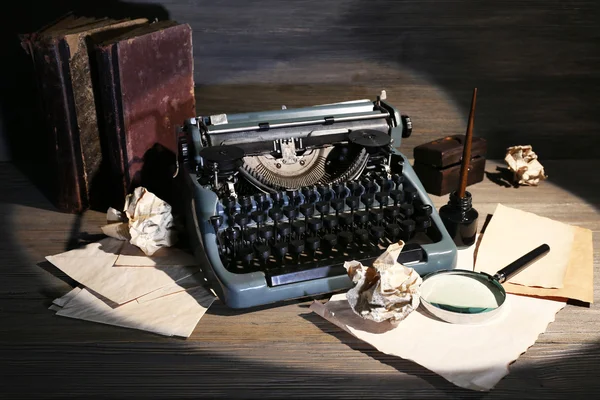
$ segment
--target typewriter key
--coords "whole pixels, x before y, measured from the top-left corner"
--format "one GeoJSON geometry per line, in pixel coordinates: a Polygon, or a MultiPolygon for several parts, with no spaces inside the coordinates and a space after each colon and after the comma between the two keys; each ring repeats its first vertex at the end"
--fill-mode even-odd
{"type": "Polygon", "coordinates": [[[241,214],[236,214],[235,218],[234,218],[236,223],[242,228],[242,230],[246,227],[249,222],[249,219],[247,215],[241,214]]]}
{"type": "Polygon", "coordinates": [[[272,227],[268,226],[263,226],[265,227],[260,228],[259,232],[259,236],[266,242],[268,242],[273,236],[273,231],[272,227]]]}
{"type": "Polygon", "coordinates": [[[263,267],[266,263],[271,254],[271,250],[269,246],[265,245],[259,245],[255,246],[255,251],[258,258],[262,266],[263,264],[263,267]]]}
{"type": "Polygon", "coordinates": [[[404,220],[400,222],[401,231],[401,236],[400,238],[405,241],[408,241],[412,237],[416,227],[415,221],[413,220],[407,219],[409,220],[404,220]]]}
{"type": "Polygon", "coordinates": [[[389,193],[387,192],[379,192],[375,194],[375,198],[378,202],[381,208],[388,203],[389,193]]]}
{"type": "Polygon", "coordinates": [[[378,182],[379,187],[381,192],[389,192],[389,191],[394,189],[394,182],[390,180],[387,178],[381,178],[378,182]]]}
{"type": "Polygon", "coordinates": [[[276,207],[269,209],[268,213],[270,217],[275,223],[281,220],[283,216],[283,213],[281,209],[277,207],[276,207]]]}
{"type": "Polygon", "coordinates": [[[254,198],[256,202],[261,204],[265,202],[266,200],[266,194],[264,193],[259,193],[255,195],[254,198]]]}
{"type": "Polygon", "coordinates": [[[371,193],[369,193],[361,196],[361,201],[365,206],[366,210],[370,210],[369,209],[374,202],[375,200],[375,195],[371,193]]]}
{"type": "Polygon", "coordinates": [[[403,202],[404,198],[404,192],[401,190],[395,189],[397,190],[392,190],[390,193],[390,198],[394,201],[394,205],[397,206],[398,204],[403,202]]]}
{"type": "Polygon", "coordinates": [[[340,211],[343,211],[344,207],[344,200],[342,199],[337,198],[331,201],[331,206],[336,213],[336,216],[338,216],[340,211]]]}
{"type": "Polygon", "coordinates": [[[363,187],[357,182],[355,181],[351,181],[346,184],[346,185],[350,192],[351,196],[355,196],[360,197],[364,191],[363,187]]]}
{"type": "Polygon", "coordinates": [[[244,196],[240,199],[241,209],[242,211],[246,213],[250,213],[252,211],[253,207],[253,205],[252,200],[250,196],[244,196]]]}
{"type": "Polygon", "coordinates": [[[295,235],[296,238],[300,238],[302,234],[306,232],[306,224],[299,221],[297,221],[292,224],[292,230],[295,235]]]}
{"type": "Polygon", "coordinates": [[[290,205],[295,206],[299,206],[302,202],[302,198],[300,195],[297,190],[288,190],[288,192],[287,193],[290,205]]]}
{"type": "Polygon", "coordinates": [[[346,203],[351,210],[352,212],[358,207],[359,203],[359,198],[355,196],[351,196],[347,198],[346,199],[346,203]]]}
{"type": "Polygon", "coordinates": [[[332,185],[332,188],[335,194],[337,200],[338,199],[342,199],[346,197],[347,188],[342,184],[340,183],[336,183],[332,185]]]}
{"type": "Polygon", "coordinates": [[[400,206],[400,213],[402,214],[403,218],[410,218],[414,213],[414,209],[413,205],[408,203],[405,203],[400,206]]]}
{"type": "Polygon", "coordinates": [[[354,215],[354,220],[355,224],[361,225],[361,226],[367,223],[369,219],[369,213],[366,211],[357,211],[354,215]]]}
{"type": "Polygon", "coordinates": [[[294,256],[296,263],[299,263],[300,254],[304,251],[305,247],[305,243],[304,240],[295,240],[290,243],[289,248],[290,251],[294,256]]]}
{"type": "Polygon", "coordinates": [[[295,218],[297,215],[297,209],[293,206],[284,206],[282,210],[283,210],[284,215],[287,217],[290,222],[293,222],[295,218]]]}
{"type": "Polygon", "coordinates": [[[257,235],[257,230],[254,228],[250,229],[247,229],[244,233],[244,239],[251,244],[253,244],[255,241],[256,243],[257,235]]]}
{"type": "Polygon", "coordinates": [[[308,204],[306,203],[301,205],[300,204],[299,209],[300,213],[306,218],[306,217],[310,217],[313,215],[315,208],[313,204],[308,204]]]}
{"type": "Polygon", "coordinates": [[[337,236],[334,234],[327,234],[323,236],[323,240],[324,246],[325,247],[327,251],[331,251],[337,244],[337,236]]]}
{"type": "Polygon", "coordinates": [[[322,201],[329,201],[332,199],[333,195],[332,191],[328,186],[324,185],[317,185],[317,190],[319,194],[322,201]]]}
{"type": "Polygon", "coordinates": [[[371,226],[370,228],[370,232],[371,236],[374,238],[375,243],[378,243],[380,239],[382,239],[385,235],[385,228],[384,228],[380,226],[371,226]]]}
{"type": "Polygon", "coordinates": [[[383,219],[384,217],[384,211],[380,209],[369,210],[369,219],[373,225],[374,224],[379,225],[383,219]]]}
{"type": "Polygon", "coordinates": [[[391,207],[386,207],[383,211],[386,219],[391,222],[395,222],[396,218],[400,215],[400,208],[397,206],[389,206],[391,207]]]}
{"type": "Polygon", "coordinates": [[[343,231],[338,234],[338,239],[341,246],[346,246],[350,245],[353,241],[353,233],[348,231],[343,231]]]}
{"type": "Polygon", "coordinates": [[[404,188],[405,197],[405,201],[412,204],[417,198],[418,200],[418,193],[416,188],[412,187],[408,187],[404,188]]]}
{"type": "Polygon", "coordinates": [[[283,207],[285,203],[285,193],[283,192],[275,192],[270,195],[273,202],[273,206],[276,207],[283,207]]]}
{"type": "Polygon", "coordinates": [[[280,240],[285,240],[286,238],[289,239],[289,237],[291,230],[290,225],[289,223],[286,223],[278,225],[277,230],[280,240]]]}
{"type": "Polygon", "coordinates": [[[396,189],[400,190],[402,189],[402,185],[405,180],[404,176],[399,174],[395,174],[393,175],[392,176],[392,180],[396,186],[396,189]]]}
{"type": "Polygon", "coordinates": [[[275,255],[280,264],[283,264],[284,262],[285,255],[287,254],[289,248],[288,243],[284,242],[280,242],[273,245],[273,252],[275,255]]]}
{"type": "Polygon", "coordinates": [[[389,238],[391,242],[396,242],[401,232],[401,229],[399,225],[394,223],[393,223],[386,225],[385,229],[389,238]]]}
{"type": "Polygon", "coordinates": [[[339,224],[345,227],[346,228],[350,228],[352,225],[353,216],[350,214],[343,213],[345,214],[339,214],[339,224]]]}
{"type": "Polygon", "coordinates": [[[357,242],[361,244],[368,244],[369,240],[369,233],[367,230],[363,229],[356,229],[355,233],[354,231],[354,236],[357,242]]]}
{"type": "Polygon", "coordinates": [[[321,219],[313,218],[309,220],[308,224],[310,231],[316,234],[323,226],[321,219]]]}
{"type": "Polygon", "coordinates": [[[242,262],[244,265],[248,267],[252,262],[254,258],[254,253],[251,247],[243,247],[240,251],[238,255],[238,257],[242,262]]]}
{"type": "Polygon", "coordinates": [[[317,211],[321,214],[321,218],[322,217],[329,212],[330,205],[329,201],[321,201],[317,203],[316,203],[315,207],[317,211]]]}
{"type": "Polygon", "coordinates": [[[377,185],[371,180],[367,178],[363,178],[361,182],[361,183],[365,190],[365,194],[366,193],[374,194],[377,190],[377,185]]]}
{"type": "Polygon", "coordinates": [[[415,207],[415,213],[420,216],[430,216],[432,213],[432,206],[427,204],[421,204],[415,207]]]}
{"type": "Polygon", "coordinates": [[[305,203],[314,203],[317,199],[317,195],[312,187],[309,186],[302,189],[302,195],[303,193],[305,203]]]}
{"type": "Polygon", "coordinates": [[[426,231],[432,225],[432,221],[430,217],[428,216],[424,216],[420,215],[422,216],[417,216],[413,219],[415,220],[416,226],[415,230],[420,231],[426,231]]]}
{"type": "Polygon", "coordinates": [[[336,216],[332,215],[327,215],[323,220],[323,224],[326,229],[331,233],[338,225],[338,220],[336,216]]]}
{"type": "Polygon", "coordinates": [[[319,249],[320,245],[320,238],[318,237],[310,237],[306,239],[306,248],[310,253],[313,258],[315,257],[315,252],[319,249]]]}

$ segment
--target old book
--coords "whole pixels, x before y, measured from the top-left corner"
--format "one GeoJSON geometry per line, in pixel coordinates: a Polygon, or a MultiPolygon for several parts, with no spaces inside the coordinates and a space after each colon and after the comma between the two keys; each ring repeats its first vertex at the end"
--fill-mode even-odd
{"type": "Polygon", "coordinates": [[[175,167],[175,155],[177,151],[176,128],[186,120],[195,116],[192,35],[191,26],[173,21],[160,21],[143,26],[97,43],[101,104],[105,124],[105,135],[108,139],[109,157],[115,190],[112,205],[116,208],[122,207],[125,195],[138,186],[143,186],[170,204],[173,200],[174,184],[172,177],[175,167]]]}
{"type": "Polygon", "coordinates": [[[117,29],[148,22],[144,19],[128,20],[97,19],[68,15],[34,33],[22,35],[21,40],[22,45],[32,58],[39,87],[40,100],[46,124],[47,142],[43,144],[48,151],[47,170],[49,195],[50,199],[57,209],[64,212],[80,212],[101,201],[102,193],[94,193],[94,181],[101,167],[102,156],[89,54],[88,37],[95,33],[117,29]]]}
{"type": "MultiPolygon", "coordinates": [[[[414,148],[414,170],[427,192],[434,195],[442,196],[450,193],[458,188],[459,179],[465,135],[452,135],[420,145],[414,148]]],[[[471,185],[482,181],[484,177],[487,144],[484,138],[472,137],[471,157],[468,174],[467,185],[471,185]]]]}

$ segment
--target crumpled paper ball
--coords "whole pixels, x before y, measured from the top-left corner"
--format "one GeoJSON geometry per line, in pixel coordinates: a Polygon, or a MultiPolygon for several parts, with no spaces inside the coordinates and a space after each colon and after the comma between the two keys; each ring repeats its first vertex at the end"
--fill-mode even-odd
{"type": "Polygon", "coordinates": [[[162,247],[172,247],[177,241],[177,232],[174,223],[171,206],[143,187],[137,187],[132,194],[126,195],[124,213],[110,207],[107,213],[107,219],[108,225],[102,226],[102,231],[108,236],[127,241],[141,249],[147,256],[151,256],[162,247]]]}
{"type": "Polygon", "coordinates": [[[345,262],[344,266],[355,284],[355,286],[347,292],[346,297],[353,311],[363,318],[379,322],[388,321],[395,325],[404,319],[420,305],[420,287],[423,280],[416,271],[397,262],[397,259],[405,244],[402,240],[390,245],[384,253],[374,261],[373,266],[367,267],[356,261],[345,262]]]}
{"type": "Polygon", "coordinates": [[[517,146],[508,147],[505,159],[509,169],[513,172],[515,181],[520,185],[537,186],[541,180],[547,179],[543,166],[538,160],[538,156],[532,149],[532,145],[521,145],[517,146]]]}

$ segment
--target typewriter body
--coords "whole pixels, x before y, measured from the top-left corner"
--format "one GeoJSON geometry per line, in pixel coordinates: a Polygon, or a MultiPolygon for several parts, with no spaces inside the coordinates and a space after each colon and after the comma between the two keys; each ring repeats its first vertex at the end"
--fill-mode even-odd
{"type": "Polygon", "coordinates": [[[406,158],[396,150],[402,138],[409,136],[412,128],[410,120],[378,97],[375,101],[361,100],[302,108],[229,115],[215,115],[187,120],[179,133],[180,170],[185,180],[186,220],[195,254],[206,277],[221,300],[232,308],[244,308],[349,289],[353,284],[342,264],[354,259],[370,266],[390,243],[403,240],[406,244],[398,260],[422,274],[456,267],[456,248],[443,225],[436,210],[406,158]]]}

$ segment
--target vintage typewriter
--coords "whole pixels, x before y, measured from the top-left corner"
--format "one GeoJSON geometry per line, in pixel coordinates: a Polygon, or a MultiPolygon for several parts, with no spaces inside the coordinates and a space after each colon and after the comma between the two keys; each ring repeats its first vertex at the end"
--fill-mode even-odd
{"type": "Polygon", "coordinates": [[[349,289],[353,284],[343,265],[345,261],[357,260],[366,265],[372,263],[390,243],[402,240],[407,243],[398,260],[414,268],[421,274],[456,267],[456,248],[444,227],[432,203],[405,157],[396,150],[402,138],[411,135],[411,122],[378,96],[376,101],[362,100],[302,108],[229,115],[224,114],[195,118],[185,122],[179,131],[180,167],[186,181],[187,220],[194,250],[204,274],[222,301],[232,308],[243,308],[349,289]]]}

